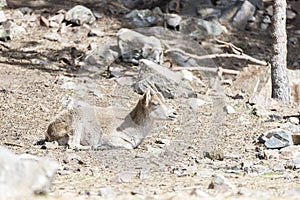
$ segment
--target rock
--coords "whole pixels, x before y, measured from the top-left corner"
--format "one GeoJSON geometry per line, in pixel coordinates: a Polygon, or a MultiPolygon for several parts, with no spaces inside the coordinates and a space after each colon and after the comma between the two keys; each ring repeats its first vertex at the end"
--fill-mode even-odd
{"type": "Polygon", "coordinates": [[[233,16],[232,22],[235,27],[241,30],[244,30],[248,22],[248,20],[252,18],[254,14],[255,10],[255,6],[251,4],[248,0],[245,0],[241,6],[238,10],[234,17],[233,16]]]}
{"type": "Polygon", "coordinates": [[[212,160],[220,160],[220,161],[224,160],[224,153],[222,149],[212,149],[214,150],[204,151],[203,153],[205,158],[208,158],[212,160]]]}
{"type": "Polygon", "coordinates": [[[3,199],[15,197],[22,197],[35,194],[45,194],[49,191],[52,181],[57,170],[59,166],[57,163],[46,158],[39,158],[35,156],[27,154],[20,155],[16,155],[6,149],[0,147],[0,186],[0,199],[3,199]]]}
{"type": "Polygon", "coordinates": [[[61,41],[61,37],[59,33],[55,32],[48,32],[50,33],[46,33],[44,36],[44,38],[50,41],[61,41]]]}
{"type": "Polygon", "coordinates": [[[214,19],[218,19],[221,15],[221,10],[220,10],[216,8],[201,8],[198,10],[198,14],[202,17],[200,18],[207,20],[214,19]]]}
{"type": "Polygon", "coordinates": [[[0,40],[3,41],[11,40],[12,38],[11,31],[8,29],[4,29],[0,28],[0,40]]]}
{"type": "Polygon", "coordinates": [[[153,26],[159,24],[161,21],[162,23],[162,17],[159,12],[154,12],[148,9],[144,9],[146,10],[134,10],[129,13],[130,14],[125,15],[125,18],[129,20],[130,20],[130,24],[134,25],[136,27],[144,27],[153,26]]]}
{"type": "Polygon", "coordinates": [[[269,5],[271,6],[268,6],[265,10],[269,16],[273,16],[273,11],[274,13],[273,9],[273,5],[269,5]]]}
{"type": "Polygon", "coordinates": [[[224,109],[224,111],[228,114],[234,114],[235,113],[235,109],[231,106],[229,105],[225,105],[223,109],[224,109]]]}
{"type": "Polygon", "coordinates": [[[222,34],[222,33],[226,31],[225,29],[219,22],[215,21],[208,21],[201,19],[193,18],[189,18],[182,21],[180,27],[181,25],[181,32],[190,36],[193,38],[198,39],[203,39],[207,37],[208,36],[218,36],[222,34]]]}
{"type": "Polygon", "coordinates": [[[7,5],[7,4],[6,0],[0,0],[0,8],[6,7],[7,5]]]}
{"type": "Polygon", "coordinates": [[[152,61],[156,63],[161,63],[163,62],[163,58],[162,47],[160,40],[152,36],[149,37],[128,29],[123,28],[117,33],[118,43],[118,44],[122,58],[124,62],[130,62],[136,64],[138,64],[138,60],[144,58],[152,61]]]}
{"type": "Polygon", "coordinates": [[[264,142],[265,146],[270,149],[278,149],[289,146],[293,145],[293,142],[291,134],[289,131],[281,129],[275,129],[267,132],[260,136],[259,139],[260,141],[264,142]]]}
{"type": "Polygon", "coordinates": [[[187,101],[187,103],[190,107],[192,110],[197,110],[203,106],[208,104],[210,103],[206,101],[198,98],[189,98],[187,101]]]}
{"type": "Polygon", "coordinates": [[[98,194],[100,196],[106,198],[111,198],[115,196],[116,195],[114,189],[110,186],[108,186],[104,188],[100,188],[98,194]]]}
{"type": "Polygon", "coordinates": [[[7,21],[7,19],[4,12],[1,10],[0,11],[0,23],[2,23],[6,21],[7,21]]]}
{"type": "Polygon", "coordinates": [[[295,117],[289,117],[288,120],[290,123],[297,125],[299,124],[299,118],[295,117]]]}
{"type": "Polygon", "coordinates": [[[119,173],[114,177],[110,180],[113,182],[118,183],[125,183],[132,182],[133,178],[134,177],[138,174],[131,172],[122,172],[120,173],[119,173]]]}
{"type": "Polygon", "coordinates": [[[118,52],[114,50],[115,48],[114,46],[104,45],[91,45],[91,50],[89,54],[85,59],[85,61],[84,61],[87,66],[85,66],[83,68],[87,70],[88,70],[87,67],[88,66],[94,66],[103,67],[103,70],[107,70],[104,67],[110,66],[119,56],[119,52],[118,52]]]}
{"type": "Polygon", "coordinates": [[[271,149],[273,150],[267,149],[269,150],[265,150],[263,151],[264,155],[264,159],[268,160],[271,159],[279,159],[279,151],[276,149],[271,149]]]}
{"type": "Polygon", "coordinates": [[[79,5],[77,5],[68,11],[65,15],[65,20],[73,24],[78,25],[88,24],[92,24],[96,19],[91,10],[83,6],[79,5]]]}
{"type": "Polygon", "coordinates": [[[295,197],[297,199],[300,195],[300,188],[290,188],[292,189],[287,189],[287,190],[283,192],[282,196],[285,197],[295,197]]]}
{"type": "Polygon", "coordinates": [[[187,82],[183,82],[181,75],[172,71],[167,68],[145,59],[141,59],[140,62],[140,72],[139,77],[137,81],[133,86],[136,92],[141,94],[145,92],[148,87],[149,82],[155,85],[155,86],[162,94],[166,98],[172,98],[182,96],[186,97],[190,97],[194,95],[194,93],[191,87],[187,82]]]}
{"type": "Polygon", "coordinates": [[[105,36],[105,33],[99,30],[95,29],[91,29],[88,34],[88,37],[97,36],[97,37],[101,37],[105,36]]]}
{"type": "Polygon", "coordinates": [[[226,179],[223,175],[219,174],[215,174],[217,175],[213,175],[213,179],[210,184],[209,183],[208,189],[213,189],[217,191],[219,193],[227,192],[231,192],[237,189],[236,188],[227,178],[226,179]]]}
{"type": "Polygon", "coordinates": [[[265,190],[258,190],[245,188],[241,188],[238,192],[238,193],[236,194],[241,195],[245,197],[250,197],[250,199],[263,199],[267,198],[271,196],[271,194],[270,194],[265,190]]]}
{"type": "Polygon", "coordinates": [[[260,10],[264,9],[264,4],[263,0],[250,0],[248,1],[258,9],[260,10]]]}
{"type": "Polygon", "coordinates": [[[297,154],[299,155],[293,157],[293,158],[288,161],[287,160],[286,167],[290,169],[295,169],[293,170],[298,169],[300,169],[300,154],[297,154]]]}
{"type": "Polygon", "coordinates": [[[169,25],[167,26],[176,30],[178,30],[181,28],[179,27],[182,20],[181,16],[180,16],[176,14],[165,14],[164,17],[165,20],[167,25],[169,25]]]}
{"type": "Polygon", "coordinates": [[[292,133],[292,137],[294,145],[300,145],[300,133],[299,132],[297,133],[292,133]]]}
{"type": "Polygon", "coordinates": [[[286,15],[287,19],[291,20],[295,19],[297,15],[293,10],[287,9],[286,15]]]}
{"type": "Polygon", "coordinates": [[[280,149],[279,154],[280,152],[280,158],[283,159],[289,160],[295,157],[298,157],[300,154],[300,146],[297,146],[293,145],[295,146],[290,146],[280,149]]]}

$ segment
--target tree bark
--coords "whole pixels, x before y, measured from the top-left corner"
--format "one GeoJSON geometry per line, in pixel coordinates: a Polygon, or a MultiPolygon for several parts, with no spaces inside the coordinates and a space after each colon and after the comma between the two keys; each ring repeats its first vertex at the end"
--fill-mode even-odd
{"type": "Polygon", "coordinates": [[[287,74],[287,45],[286,22],[286,0],[275,0],[274,7],[273,25],[274,27],[274,56],[272,62],[271,70],[272,88],[272,97],[280,100],[285,103],[289,103],[290,99],[290,93],[289,82],[287,74]]]}

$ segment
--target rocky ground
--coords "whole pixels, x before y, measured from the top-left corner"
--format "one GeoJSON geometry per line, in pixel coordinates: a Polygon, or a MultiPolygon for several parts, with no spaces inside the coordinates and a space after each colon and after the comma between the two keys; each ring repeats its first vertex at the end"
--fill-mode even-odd
{"type": "MultiPolygon", "coordinates": [[[[121,105],[127,108],[132,108],[139,97],[132,89],[117,77],[105,76],[103,68],[97,69],[102,73],[80,73],[81,64],[91,48],[91,44],[111,44],[118,30],[123,27],[129,27],[122,20],[121,8],[105,1],[98,1],[94,8],[100,16],[92,25],[66,27],[65,31],[52,37],[53,29],[41,25],[40,16],[51,16],[60,9],[67,10],[83,2],[77,1],[68,1],[64,3],[53,1],[8,1],[9,7],[4,9],[5,14],[25,28],[27,32],[1,43],[0,72],[0,145],[9,149],[18,154],[28,153],[38,156],[46,156],[61,164],[48,195],[35,197],[43,199],[83,199],[87,198],[98,199],[102,198],[119,199],[272,199],[298,199],[300,194],[299,159],[295,161],[293,155],[299,156],[300,148],[296,145],[284,150],[269,150],[262,144],[257,143],[259,136],[272,129],[279,127],[290,131],[294,134],[299,132],[299,107],[297,102],[283,106],[266,103],[258,106],[257,101],[249,105],[249,97],[253,95],[247,87],[262,76],[257,70],[250,74],[246,72],[251,66],[260,70],[263,66],[249,65],[246,61],[227,58],[214,60],[215,69],[219,66],[241,72],[239,77],[226,75],[225,79],[230,83],[219,87],[214,84],[208,84],[209,80],[215,80],[216,75],[193,72],[206,86],[192,84],[196,97],[183,97],[167,100],[178,110],[179,118],[173,122],[158,122],[150,136],[146,138],[143,144],[134,150],[77,151],[50,143],[42,145],[35,144],[44,138],[44,134],[50,121],[62,110],[70,97],[80,98],[99,106],[121,105]],[[96,29],[108,34],[102,37],[86,37],[91,29],[96,29]],[[24,11],[23,7],[30,7],[34,10],[21,19],[13,18],[24,11]],[[75,48],[76,52],[74,57],[71,50],[75,48]]],[[[251,30],[231,31],[217,38],[239,45],[247,54],[262,60],[268,60],[271,56],[271,45],[270,30],[249,29],[251,30]]],[[[293,56],[289,58],[289,62],[296,67],[298,43],[291,47],[293,56]]],[[[207,38],[202,43],[208,52],[218,45],[207,38]]],[[[296,33],[298,24],[291,20],[289,29],[292,36],[298,40],[296,33]]],[[[125,74],[135,76],[136,72],[135,67],[127,66],[125,74]]],[[[125,66],[115,62],[114,70],[125,66]]],[[[92,1],[88,1],[87,6],[91,5],[92,1]]]]}

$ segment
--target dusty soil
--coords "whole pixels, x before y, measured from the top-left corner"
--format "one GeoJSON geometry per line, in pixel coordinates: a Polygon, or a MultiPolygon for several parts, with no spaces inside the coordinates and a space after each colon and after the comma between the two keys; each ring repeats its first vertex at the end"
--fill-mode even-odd
{"type": "MultiPolygon", "coordinates": [[[[186,100],[178,99],[168,101],[176,107],[180,116],[175,122],[159,122],[150,136],[146,138],[143,144],[133,151],[123,150],[97,151],[76,151],[55,145],[47,144],[47,148],[34,144],[44,138],[44,134],[50,121],[64,108],[62,102],[66,97],[78,95],[60,87],[68,80],[78,84],[78,89],[84,84],[86,94],[85,98],[97,105],[102,106],[121,104],[129,108],[133,107],[139,96],[126,86],[119,86],[114,79],[110,79],[100,76],[93,78],[76,74],[76,69],[71,69],[58,58],[61,52],[70,52],[71,47],[75,47],[81,52],[87,52],[89,44],[93,42],[102,43],[110,43],[110,36],[100,37],[86,37],[89,30],[85,27],[70,28],[68,32],[64,34],[60,42],[43,39],[44,34],[50,32],[48,28],[39,25],[39,19],[26,27],[28,34],[6,42],[10,49],[1,46],[0,71],[0,145],[10,149],[17,154],[27,153],[39,156],[47,156],[59,162],[61,166],[54,180],[49,195],[40,198],[59,198],[63,199],[100,198],[99,193],[100,189],[110,186],[116,192],[113,198],[126,199],[164,199],[201,198],[200,191],[204,191],[216,198],[245,199],[250,198],[287,199],[279,196],[285,191],[292,188],[300,188],[299,170],[285,169],[280,168],[283,162],[279,160],[260,160],[257,156],[257,137],[266,131],[279,126],[284,121],[276,120],[268,122],[264,118],[253,115],[251,106],[247,105],[244,99],[234,99],[221,92],[221,102],[211,95],[199,94],[207,103],[198,109],[191,109],[186,100]],[[250,197],[227,193],[219,193],[215,190],[207,189],[215,173],[224,175],[237,187],[237,191],[245,188],[254,190],[250,197]],[[203,157],[203,151],[208,151],[221,148],[226,158],[222,161],[214,161],[203,157]],[[219,111],[223,104],[234,106],[236,113],[229,115],[219,111]],[[251,163],[251,170],[248,172],[242,169],[242,163],[251,163]],[[281,169],[263,172],[258,168],[267,169],[277,167],[281,169]],[[103,96],[95,95],[90,89],[100,92],[103,96]],[[36,64],[35,60],[44,61],[46,64],[36,64]]],[[[108,4],[101,4],[102,18],[97,20],[92,26],[105,32],[114,33],[122,26],[121,22],[103,7],[108,4]]],[[[261,56],[270,57],[270,52],[266,51],[265,43],[270,43],[270,37],[264,33],[265,38],[261,38],[246,32],[246,39],[241,41],[253,44],[253,48],[246,50],[248,54],[255,56],[255,52],[261,56]]],[[[80,3],[79,1],[68,1],[62,5],[61,3],[35,6],[30,4],[34,10],[34,15],[38,16],[42,9],[52,12],[62,8],[67,9],[80,3]]],[[[297,105],[278,110],[276,115],[298,115],[297,105]]],[[[27,4],[21,1],[10,1],[11,7],[5,12],[11,12],[27,4]]],[[[231,66],[238,61],[232,61],[231,66]]]]}

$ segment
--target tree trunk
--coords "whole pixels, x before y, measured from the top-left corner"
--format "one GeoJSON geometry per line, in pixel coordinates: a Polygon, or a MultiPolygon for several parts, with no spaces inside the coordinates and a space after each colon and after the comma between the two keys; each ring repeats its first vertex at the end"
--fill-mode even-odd
{"type": "Polygon", "coordinates": [[[274,56],[272,62],[271,70],[272,88],[272,97],[280,100],[285,103],[289,103],[290,99],[290,91],[288,78],[287,73],[287,46],[286,23],[286,0],[275,0],[274,7],[273,26],[274,24],[274,56]]]}

